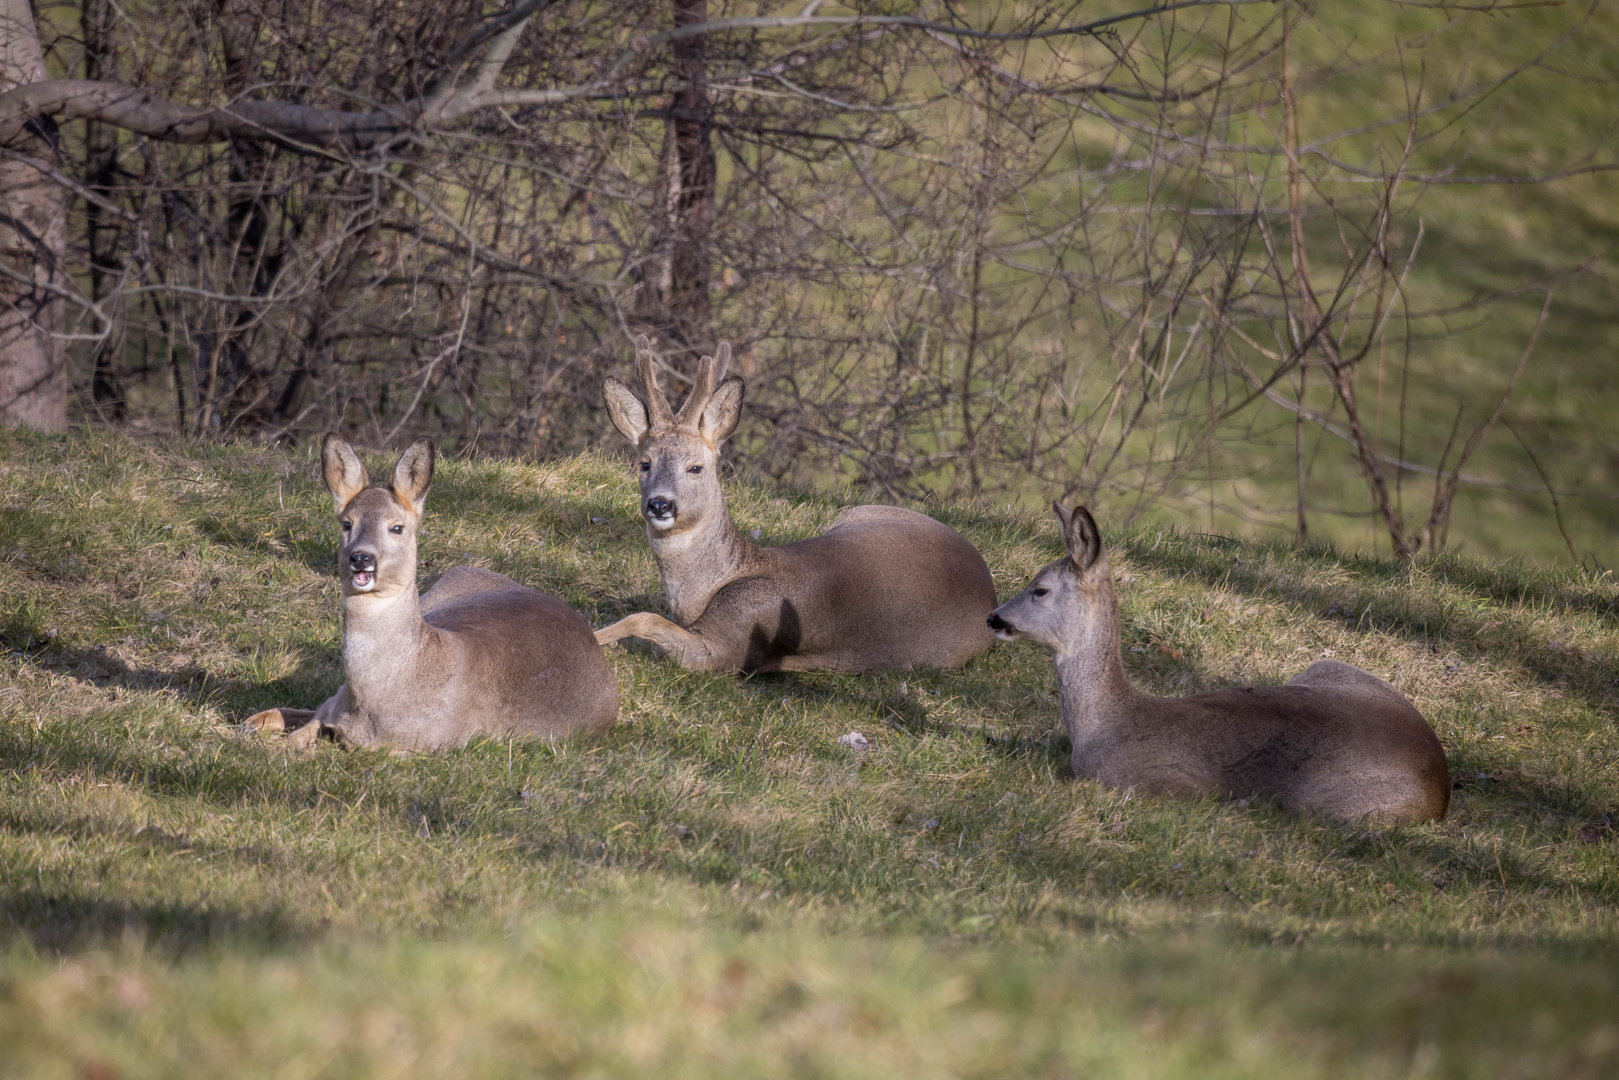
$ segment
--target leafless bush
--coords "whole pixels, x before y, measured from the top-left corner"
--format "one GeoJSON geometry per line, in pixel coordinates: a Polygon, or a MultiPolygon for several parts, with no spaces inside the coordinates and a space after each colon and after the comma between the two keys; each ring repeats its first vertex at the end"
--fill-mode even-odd
{"type": "Polygon", "coordinates": [[[1232,447],[1291,425],[1298,479],[1297,534],[1308,534],[1307,445],[1321,431],[1346,441],[1395,551],[1442,547],[1463,466],[1500,417],[1517,375],[1456,411],[1451,438],[1432,465],[1409,460],[1360,404],[1367,360],[1397,337],[1405,372],[1455,321],[1412,293],[1408,271],[1423,254],[1418,199],[1430,185],[1487,177],[1471,163],[1490,135],[1472,111],[1564,47],[1578,12],[1551,26],[1530,62],[1469,57],[1453,43],[1513,4],[1440,9],[1390,3],[1391,26],[1349,41],[1310,3],[1180,2],[1148,8],[795,5],[615,0],[591,7],[541,0],[516,6],[290,2],[273,9],[236,0],[128,7],[87,0],[47,7],[24,29],[19,0],[5,0],[12,38],[35,29],[58,80],[8,73],[0,83],[0,139],[10,168],[49,174],[72,215],[60,255],[8,247],[11,322],[26,328],[65,312],[73,382],[83,413],[205,437],[293,438],[332,426],[375,444],[425,432],[488,452],[552,454],[598,440],[600,373],[622,366],[634,333],[650,332],[676,375],[721,337],[735,341],[755,399],[735,453],[746,466],[801,484],[837,477],[902,496],[1066,495],[1113,500],[1116,515],[1212,498],[1214,480],[1242,466],[1232,447]],[[1357,78],[1384,100],[1352,121],[1312,104],[1319,88],[1357,78]],[[1406,520],[1401,477],[1426,469],[1435,481],[1424,515],[1406,520]]]}

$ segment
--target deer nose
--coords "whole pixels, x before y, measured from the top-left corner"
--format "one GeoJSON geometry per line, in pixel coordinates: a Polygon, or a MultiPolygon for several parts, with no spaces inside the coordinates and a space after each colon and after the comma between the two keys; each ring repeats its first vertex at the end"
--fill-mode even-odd
{"type": "Polygon", "coordinates": [[[647,513],[656,518],[665,518],[674,516],[676,512],[675,502],[661,496],[656,496],[647,500],[646,507],[647,513]]]}
{"type": "Polygon", "coordinates": [[[350,553],[348,561],[350,570],[354,572],[361,572],[374,571],[376,564],[375,554],[363,551],[355,551],[350,553]]]}
{"type": "Polygon", "coordinates": [[[998,613],[992,613],[987,619],[987,623],[990,629],[997,631],[1010,631],[1013,627],[998,615],[998,613]]]}

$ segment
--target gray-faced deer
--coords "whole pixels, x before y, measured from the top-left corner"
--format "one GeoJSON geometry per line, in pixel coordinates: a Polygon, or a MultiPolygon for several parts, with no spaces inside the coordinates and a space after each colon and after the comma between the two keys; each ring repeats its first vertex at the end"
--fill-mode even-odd
{"type": "Polygon", "coordinates": [[[1028,588],[997,608],[988,623],[1001,639],[1027,638],[1053,650],[1062,715],[1071,740],[1074,775],[1148,793],[1275,797],[1290,811],[1318,811],[1345,819],[1401,824],[1441,819],[1447,811],[1450,788],[1445,754],[1433,730],[1409,701],[1383,680],[1340,661],[1320,660],[1285,685],[1219,690],[1176,699],[1147,696],[1132,688],[1122,663],[1117,602],[1107,558],[1094,520],[1083,506],[1070,512],[1054,503],[1069,555],[1041,568],[1028,588]]]}
{"type": "Polygon", "coordinates": [[[339,555],[343,584],[345,684],[316,710],[271,709],[249,718],[247,725],[266,730],[296,729],[294,739],[307,745],[325,730],[343,744],[433,750],[461,746],[474,735],[559,736],[608,728],[617,717],[619,701],[617,682],[585,619],[563,602],[490,571],[460,566],[445,573],[425,595],[417,595],[417,534],[435,463],[432,442],[418,439],[399,459],[390,486],[368,487],[366,471],[349,444],[333,433],[323,438],[321,456],[325,484],[332,493],[344,536],[339,555]]]}
{"type": "Polygon", "coordinates": [[[634,613],[595,635],[602,644],[633,636],[651,641],[687,668],[721,671],[864,671],[883,667],[958,666],[993,644],[984,620],[996,603],[993,581],[982,557],[963,537],[936,520],[910,509],[864,505],[844,510],[823,535],[780,547],[760,547],[742,537],[730,518],[719,476],[719,447],[736,427],[745,394],[741,377],[724,375],[731,351],[725,342],[701,361],[695,385],[677,416],[659,387],[653,355],[643,337],[637,341],[637,362],[645,403],[615,377],[605,380],[604,395],[613,424],[637,448],[642,514],[675,623],[654,613],[634,613]]]}

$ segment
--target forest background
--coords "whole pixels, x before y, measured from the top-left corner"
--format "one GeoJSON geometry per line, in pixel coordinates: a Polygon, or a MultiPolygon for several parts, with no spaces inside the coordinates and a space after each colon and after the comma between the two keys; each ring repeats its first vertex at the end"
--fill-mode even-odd
{"type": "Polygon", "coordinates": [[[889,499],[1040,503],[1054,496],[1097,503],[1113,522],[1170,521],[1202,532],[1278,534],[1410,555],[1444,548],[1609,566],[1618,511],[1606,381],[1619,351],[1613,272],[1619,26],[1610,5],[1554,2],[1014,3],[661,0],[489,3],[2,0],[0,26],[0,411],[40,428],[87,422],[197,440],[300,441],[331,427],[380,449],[429,433],[451,450],[545,458],[615,441],[598,401],[601,376],[626,370],[634,335],[652,336],[672,389],[721,338],[735,343],[751,399],[731,454],[741,470],[797,488],[853,487],[889,499]]]}

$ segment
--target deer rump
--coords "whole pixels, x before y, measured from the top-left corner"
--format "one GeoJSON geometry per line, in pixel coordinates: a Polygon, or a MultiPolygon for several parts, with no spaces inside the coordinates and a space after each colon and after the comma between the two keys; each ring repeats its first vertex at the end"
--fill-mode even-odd
{"type": "Polygon", "coordinates": [[[506,729],[487,725],[465,732],[465,738],[477,733],[543,736],[566,734],[581,725],[593,732],[609,727],[617,711],[616,682],[584,616],[556,597],[533,590],[494,572],[461,567],[448,571],[422,597],[423,622],[440,633],[434,636],[449,662],[465,704],[480,712],[505,713],[506,729]]]}

